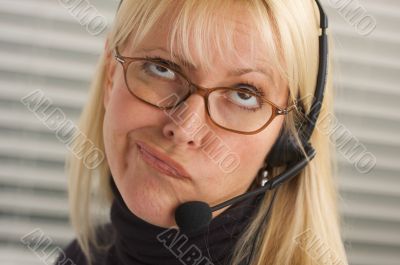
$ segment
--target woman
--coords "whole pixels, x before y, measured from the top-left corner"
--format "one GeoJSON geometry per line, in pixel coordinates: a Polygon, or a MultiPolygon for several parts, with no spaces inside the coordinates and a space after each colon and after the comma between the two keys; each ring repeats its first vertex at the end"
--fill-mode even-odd
{"type": "MultiPolygon", "coordinates": [[[[336,200],[337,193],[332,174],[332,150],[328,136],[320,128],[330,127],[319,119],[309,142],[317,151],[314,159],[303,143],[299,124],[307,122],[304,115],[310,111],[318,74],[320,21],[317,3],[313,0],[262,0],[244,1],[222,0],[145,0],[123,1],[119,9],[114,26],[109,35],[92,85],[90,97],[80,120],[80,131],[105,154],[106,159],[96,168],[88,167],[82,159],[72,155],[68,160],[71,219],[77,237],[60,256],[57,264],[171,264],[280,264],[348,264],[340,234],[336,200]],[[272,192],[260,193],[212,212],[211,222],[194,224],[203,217],[193,205],[189,205],[189,219],[185,219],[178,230],[175,216],[179,205],[191,201],[201,201],[213,206],[266,185],[289,167],[288,160],[282,160],[282,139],[291,136],[308,164],[290,181],[286,181],[272,192]]],[[[319,117],[332,113],[332,90],[328,79],[319,117]]]]}

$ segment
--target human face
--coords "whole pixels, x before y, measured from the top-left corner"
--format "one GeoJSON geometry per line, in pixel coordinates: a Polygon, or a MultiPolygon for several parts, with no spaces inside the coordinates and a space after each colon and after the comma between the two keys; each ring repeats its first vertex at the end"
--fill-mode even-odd
{"type": "MultiPolygon", "coordinates": [[[[204,201],[212,206],[245,192],[250,186],[270,149],[277,138],[283,122],[283,116],[276,117],[268,127],[255,135],[245,135],[227,131],[214,125],[207,115],[203,98],[196,94],[190,96],[182,107],[170,115],[162,110],[144,103],[130,94],[124,81],[122,68],[109,54],[107,63],[108,67],[107,77],[109,81],[105,87],[104,102],[105,112],[103,132],[106,156],[114,180],[128,208],[137,216],[150,223],[163,227],[175,226],[174,211],[179,204],[194,200],[204,201]],[[151,163],[152,158],[139,147],[144,145],[145,149],[150,148],[179,163],[191,177],[182,177],[172,176],[151,163]],[[222,144],[228,148],[230,154],[234,155],[236,163],[234,170],[225,170],[211,153],[222,144]],[[204,126],[208,129],[206,133],[191,133],[204,126]],[[223,141],[209,141],[217,138],[223,141]]],[[[194,83],[208,88],[249,82],[264,84],[263,89],[267,91],[267,97],[279,106],[285,106],[287,101],[287,85],[278,75],[277,71],[271,70],[268,75],[257,72],[250,72],[240,76],[228,77],[233,67],[247,68],[257,66],[266,60],[267,48],[256,41],[255,49],[259,56],[254,57],[248,44],[250,36],[248,33],[251,25],[243,23],[243,15],[236,14],[234,43],[235,41],[236,54],[227,54],[223,59],[213,56],[213,71],[204,71],[201,67],[187,71],[187,75],[194,83]]],[[[170,61],[167,42],[170,23],[168,19],[160,22],[146,37],[134,51],[128,44],[118,50],[123,56],[132,57],[158,56],[170,61]]],[[[201,57],[194,54],[196,65],[202,65],[201,57]]],[[[212,213],[214,218],[227,208],[212,213]]],[[[191,50],[195,50],[194,44],[190,42],[191,50]]]]}

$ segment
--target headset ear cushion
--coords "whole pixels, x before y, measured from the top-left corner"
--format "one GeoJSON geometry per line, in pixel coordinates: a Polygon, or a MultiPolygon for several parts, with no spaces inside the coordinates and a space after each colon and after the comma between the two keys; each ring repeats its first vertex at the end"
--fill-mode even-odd
{"type": "Polygon", "coordinates": [[[284,130],[282,130],[278,138],[269,153],[267,158],[267,162],[270,167],[276,167],[280,166],[289,165],[300,160],[303,156],[300,149],[295,140],[296,139],[284,130]]]}

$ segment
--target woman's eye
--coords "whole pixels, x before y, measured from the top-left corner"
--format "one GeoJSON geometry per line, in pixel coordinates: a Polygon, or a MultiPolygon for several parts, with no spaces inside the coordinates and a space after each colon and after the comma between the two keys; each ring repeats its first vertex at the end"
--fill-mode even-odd
{"type": "Polygon", "coordinates": [[[171,70],[168,68],[158,64],[151,62],[147,62],[145,66],[145,68],[148,73],[157,77],[165,78],[167,79],[174,80],[175,78],[175,73],[171,70]]]}
{"type": "Polygon", "coordinates": [[[247,108],[259,108],[260,106],[259,99],[255,96],[252,94],[248,93],[245,91],[231,91],[229,95],[229,100],[234,103],[240,106],[247,108]]]}

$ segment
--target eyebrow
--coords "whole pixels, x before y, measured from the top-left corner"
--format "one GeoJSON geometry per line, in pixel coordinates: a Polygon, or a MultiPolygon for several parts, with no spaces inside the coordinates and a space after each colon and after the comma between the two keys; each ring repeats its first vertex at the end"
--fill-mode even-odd
{"type": "MultiPolygon", "coordinates": [[[[260,73],[266,76],[270,79],[272,80],[272,73],[266,69],[260,68],[237,68],[232,70],[228,71],[228,76],[240,76],[248,73],[255,72],[260,73]]],[[[190,70],[195,70],[197,69],[193,64],[176,54],[174,54],[174,57],[183,65],[187,68],[192,69],[190,70]]],[[[157,48],[145,49],[141,50],[147,52],[159,50],[169,54],[171,53],[163,47],[155,47],[157,48]]],[[[174,63],[174,66],[178,68],[178,70],[182,68],[178,65],[174,63]]]]}

